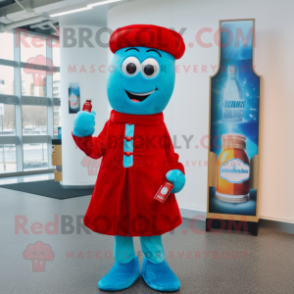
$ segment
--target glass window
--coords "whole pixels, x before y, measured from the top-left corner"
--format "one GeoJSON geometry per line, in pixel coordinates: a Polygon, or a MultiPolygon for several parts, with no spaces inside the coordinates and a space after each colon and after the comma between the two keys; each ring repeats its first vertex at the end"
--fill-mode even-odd
{"type": "Polygon", "coordinates": [[[61,127],[61,107],[59,106],[54,106],[54,132],[54,136],[58,136],[58,127],[61,127]]]}
{"type": "Polygon", "coordinates": [[[52,39],[52,50],[53,62],[54,66],[60,67],[60,47],[59,40],[55,39],[52,39]]]}
{"type": "Polygon", "coordinates": [[[14,145],[0,145],[0,173],[10,172],[14,172],[17,170],[16,159],[16,146],[14,145]]]}
{"type": "Polygon", "coordinates": [[[22,68],[21,71],[22,94],[22,95],[31,96],[37,96],[42,97],[46,96],[46,71],[37,69],[26,68],[22,68]]]}
{"type": "Polygon", "coordinates": [[[43,36],[30,34],[26,31],[21,31],[20,34],[21,38],[20,40],[21,58],[21,62],[39,64],[40,61],[45,60],[46,60],[46,40],[43,36]]]}
{"type": "Polygon", "coordinates": [[[11,135],[15,135],[15,107],[14,105],[0,104],[0,135],[6,135],[4,136],[11,135]]]}
{"type": "MultiPolygon", "coordinates": [[[[20,29],[20,60],[23,64],[20,69],[21,75],[20,85],[22,96],[47,97],[47,88],[46,83],[47,75],[53,74],[53,82],[52,88],[53,92],[53,98],[60,98],[60,73],[56,71],[56,67],[60,67],[60,46],[58,38],[52,37],[50,41],[52,45],[52,61],[47,58],[46,38],[40,35],[20,29]],[[45,65],[53,68],[53,73],[46,72],[45,65]]],[[[1,143],[1,136],[15,136],[18,131],[16,128],[15,105],[0,104],[0,173],[11,172],[17,171],[17,146],[13,144],[10,145],[1,143]]],[[[26,105],[22,105],[22,136],[28,136],[33,135],[40,136],[48,134],[47,117],[48,106],[26,105]]],[[[48,168],[48,143],[39,143],[37,144],[23,144],[23,158],[24,170],[31,170],[48,168]]],[[[0,94],[7,95],[15,95],[15,68],[12,66],[0,65],[0,94]]],[[[0,32],[0,59],[9,60],[14,60],[14,34],[9,32],[4,33],[0,32]]],[[[53,106],[54,123],[54,135],[58,136],[58,129],[61,125],[61,106],[53,106]]]]}
{"type": "Polygon", "coordinates": [[[14,95],[14,67],[8,66],[0,65],[0,94],[3,94],[14,95]]]}
{"type": "Polygon", "coordinates": [[[37,106],[23,105],[22,108],[22,115],[23,131],[23,135],[47,135],[47,107],[43,106],[37,106]]]}
{"type": "Polygon", "coordinates": [[[60,74],[59,72],[55,72],[53,75],[53,98],[59,98],[61,97],[60,88],[60,74]]]}
{"type": "Polygon", "coordinates": [[[48,160],[47,145],[48,144],[45,143],[41,144],[25,144],[23,145],[24,163],[24,170],[39,169],[49,168],[48,167],[48,160]]]}
{"type": "Polygon", "coordinates": [[[13,41],[14,35],[11,33],[4,32],[6,33],[1,32],[0,35],[0,45],[1,43],[0,50],[0,57],[1,59],[14,60],[14,39],[13,41]],[[1,44],[5,44],[4,46],[1,44]]]}

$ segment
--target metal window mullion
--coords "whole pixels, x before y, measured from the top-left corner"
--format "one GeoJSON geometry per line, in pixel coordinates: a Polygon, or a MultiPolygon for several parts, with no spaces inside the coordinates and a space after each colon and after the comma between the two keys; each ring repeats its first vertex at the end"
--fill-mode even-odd
{"type": "Polygon", "coordinates": [[[16,64],[14,68],[14,93],[18,100],[18,104],[15,107],[15,125],[16,135],[18,139],[18,143],[16,147],[17,171],[23,171],[23,167],[24,165],[23,161],[24,157],[23,153],[22,134],[22,115],[21,92],[22,91],[21,84],[21,66],[20,61],[21,63],[20,42],[20,34],[15,34],[15,30],[14,32],[14,60],[16,64]]]}
{"type": "MultiPolygon", "coordinates": [[[[47,125],[48,143],[47,147],[48,159],[48,168],[52,168],[52,160],[51,156],[52,152],[52,141],[54,134],[54,122],[53,91],[53,75],[47,72],[46,77],[46,96],[48,97],[49,101],[47,108],[47,125]]],[[[47,60],[53,60],[52,47],[53,46],[48,46],[48,42],[46,42],[46,54],[47,60]]]]}
{"type": "Polygon", "coordinates": [[[6,104],[9,105],[17,105],[18,103],[18,97],[14,95],[4,94],[0,94],[0,103],[6,104]]]}
{"type": "Polygon", "coordinates": [[[14,61],[8,60],[0,59],[0,65],[13,67],[17,66],[16,62],[14,61]]]}
{"type": "Polygon", "coordinates": [[[18,143],[18,138],[16,136],[12,136],[8,135],[10,136],[1,135],[0,140],[0,145],[8,145],[12,144],[13,145],[17,145],[18,143]]]}
{"type": "Polygon", "coordinates": [[[23,144],[47,144],[48,140],[48,136],[46,135],[27,135],[23,137],[23,144]]]}

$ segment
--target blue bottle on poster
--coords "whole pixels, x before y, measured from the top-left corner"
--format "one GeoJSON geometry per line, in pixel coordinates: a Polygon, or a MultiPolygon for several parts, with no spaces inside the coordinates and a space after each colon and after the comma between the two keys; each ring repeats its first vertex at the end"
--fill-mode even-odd
{"type": "Polygon", "coordinates": [[[242,99],[242,92],[239,84],[237,80],[237,72],[236,67],[229,67],[228,75],[228,79],[225,86],[224,90],[223,99],[223,109],[222,116],[224,121],[231,122],[239,122],[243,121],[244,117],[244,109],[246,104],[246,100],[242,99]],[[234,72],[231,68],[235,68],[234,72]]]}

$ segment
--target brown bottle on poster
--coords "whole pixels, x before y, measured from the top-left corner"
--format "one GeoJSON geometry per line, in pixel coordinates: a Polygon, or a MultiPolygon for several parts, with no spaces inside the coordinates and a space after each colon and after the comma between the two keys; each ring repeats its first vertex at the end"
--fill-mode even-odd
{"type": "Polygon", "coordinates": [[[250,175],[250,164],[248,156],[246,152],[246,137],[242,135],[236,134],[227,134],[222,136],[222,151],[218,158],[217,167],[217,177],[216,194],[216,198],[224,202],[234,203],[247,202],[250,198],[250,187],[249,183],[250,175]]]}

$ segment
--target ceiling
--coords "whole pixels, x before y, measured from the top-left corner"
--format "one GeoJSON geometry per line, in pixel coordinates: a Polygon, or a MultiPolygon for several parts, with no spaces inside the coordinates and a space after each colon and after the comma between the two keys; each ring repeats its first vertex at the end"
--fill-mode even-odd
{"type": "Polygon", "coordinates": [[[90,10],[80,12],[72,14],[70,14],[62,16],[62,24],[65,25],[91,25],[106,26],[107,24],[107,13],[110,7],[110,5],[104,5],[102,6],[94,7],[90,10]]]}
{"type": "Polygon", "coordinates": [[[106,26],[107,24],[107,13],[110,8],[132,0],[121,0],[123,1],[93,7],[89,10],[74,13],[57,17],[50,17],[50,14],[53,14],[76,9],[87,7],[87,5],[103,1],[106,0],[0,0],[0,32],[13,29],[20,27],[46,34],[56,34],[54,27],[58,26],[59,21],[62,17],[63,25],[72,25],[74,24],[106,26]]]}

